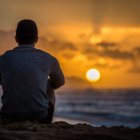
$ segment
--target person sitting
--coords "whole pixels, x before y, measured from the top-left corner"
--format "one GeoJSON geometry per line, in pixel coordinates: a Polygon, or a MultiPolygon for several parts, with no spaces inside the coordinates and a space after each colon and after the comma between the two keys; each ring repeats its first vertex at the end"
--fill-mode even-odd
{"type": "Polygon", "coordinates": [[[53,118],[55,102],[55,89],[59,88],[60,86],[64,85],[65,81],[64,75],[62,71],[59,63],[57,59],[53,56],[48,53],[34,47],[38,40],[38,31],[36,23],[32,20],[28,19],[25,19],[20,21],[17,25],[16,34],[15,39],[18,44],[18,46],[13,49],[7,51],[0,56],[0,83],[3,89],[3,94],[1,99],[2,101],[1,116],[1,120],[20,121],[30,120],[29,121],[35,120],[41,123],[51,123],[53,118]]]}

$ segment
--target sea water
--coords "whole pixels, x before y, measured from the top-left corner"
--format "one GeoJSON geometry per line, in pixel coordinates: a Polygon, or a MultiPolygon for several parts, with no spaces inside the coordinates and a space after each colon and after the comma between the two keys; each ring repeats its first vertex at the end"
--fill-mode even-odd
{"type": "Polygon", "coordinates": [[[93,125],[94,126],[103,126],[101,125],[110,126],[122,126],[120,125],[127,126],[132,128],[139,127],[140,125],[140,89],[104,89],[100,90],[90,89],[87,89],[83,90],[73,90],[64,92],[60,92],[56,94],[56,101],[55,116],[69,118],[76,120],[79,120],[87,122],[93,125]]]}

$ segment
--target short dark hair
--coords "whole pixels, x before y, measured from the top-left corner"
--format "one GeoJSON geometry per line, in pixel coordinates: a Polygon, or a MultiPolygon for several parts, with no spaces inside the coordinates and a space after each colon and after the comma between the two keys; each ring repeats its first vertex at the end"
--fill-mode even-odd
{"type": "Polygon", "coordinates": [[[32,20],[27,19],[23,19],[25,20],[21,20],[17,25],[16,34],[16,39],[18,43],[23,44],[30,44],[35,42],[38,37],[38,31],[36,23],[32,20]]]}

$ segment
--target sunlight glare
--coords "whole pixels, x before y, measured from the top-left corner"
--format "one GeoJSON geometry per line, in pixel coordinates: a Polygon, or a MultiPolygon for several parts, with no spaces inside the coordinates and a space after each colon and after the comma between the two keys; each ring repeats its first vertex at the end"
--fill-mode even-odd
{"type": "Polygon", "coordinates": [[[88,81],[95,82],[96,82],[100,80],[101,74],[99,70],[95,69],[89,69],[86,73],[86,77],[88,81]]]}

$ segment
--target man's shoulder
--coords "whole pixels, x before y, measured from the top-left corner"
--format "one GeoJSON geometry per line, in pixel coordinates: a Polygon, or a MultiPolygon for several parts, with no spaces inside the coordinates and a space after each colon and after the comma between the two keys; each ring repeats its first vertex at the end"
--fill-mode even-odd
{"type": "Polygon", "coordinates": [[[12,50],[8,50],[6,51],[2,54],[0,55],[0,59],[1,58],[6,55],[10,53],[11,51],[12,50]]]}
{"type": "Polygon", "coordinates": [[[42,54],[44,56],[48,58],[48,57],[54,61],[57,61],[57,59],[51,54],[40,49],[35,49],[42,54]]]}
{"type": "Polygon", "coordinates": [[[2,63],[6,55],[7,56],[8,55],[10,50],[9,50],[1,54],[0,55],[0,65],[2,63]]]}
{"type": "MultiPolygon", "coordinates": [[[[48,61],[48,59],[54,61],[52,62],[57,62],[58,61],[56,57],[55,57],[51,54],[40,49],[36,48],[34,50],[41,54],[41,56],[47,59],[48,61]]],[[[7,50],[7,51],[0,55],[0,59],[3,57],[9,56],[10,54],[14,54],[15,56],[15,49],[10,49],[12,50],[7,50]]]]}

